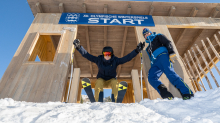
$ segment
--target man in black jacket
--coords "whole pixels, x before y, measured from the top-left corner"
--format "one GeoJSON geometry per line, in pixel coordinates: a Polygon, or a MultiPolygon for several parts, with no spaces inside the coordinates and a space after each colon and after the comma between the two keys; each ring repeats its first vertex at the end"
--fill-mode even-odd
{"type": "Polygon", "coordinates": [[[160,34],[152,33],[148,28],[144,28],[143,31],[143,35],[145,39],[146,43],[150,43],[146,49],[147,52],[151,62],[151,67],[148,74],[148,80],[151,85],[154,89],[158,91],[162,98],[167,98],[172,100],[173,96],[167,89],[163,83],[159,80],[160,76],[164,73],[172,84],[179,90],[184,100],[189,99],[195,95],[193,93],[187,84],[179,77],[174,70],[173,65],[172,65],[175,61],[177,58],[170,40],[167,39],[164,35],[159,33],[160,34]]]}
{"type": "Polygon", "coordinates": [[[112,90],[112,94],[111,96],[112,102],[116,102],[117,101],[118,91],[118,82],[116,78],[116,70],[118,65],[123,64],[129,61],[133,58],[144,48],[145,44],[146,43],[139,43],[137,46],[137,48],[127,55],[121,58],[114,56],[114,53],[112,48],[108,46],[103,48],[102,55],[100,55],[97,57],[90,54],[80,45],[80,43],[79,39],[75,39],[73,43],[78,51],[80,52],[82,56],[86,58],[90,61],[96,63],[96,64],[98,67],[98,71],[97,80],[95,84],[95,98],[96,102],[103,102],[103,86],[107,86],[111,85],[112,90]]]}

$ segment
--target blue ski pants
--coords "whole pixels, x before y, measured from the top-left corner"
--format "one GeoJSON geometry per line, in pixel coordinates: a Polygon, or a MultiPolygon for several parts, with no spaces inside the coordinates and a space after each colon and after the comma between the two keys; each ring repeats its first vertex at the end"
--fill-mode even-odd
{"type": "Polygon", "coordinates": [[[179,76],[174,70],[172,62],[170,61],[168,53],[164,53],[160,54],[151,66],[151,67],[148,74],[148,80],[152,87],[154,87],[154,89],[158,91],[159,95],[161,93],[157,87],[162,84],[163,84],[159,79],[162,74],[165,73],[165,74],[169,80],[181,93],[182,94],[193,94],[193,93],[189,87],[179,76]]]}

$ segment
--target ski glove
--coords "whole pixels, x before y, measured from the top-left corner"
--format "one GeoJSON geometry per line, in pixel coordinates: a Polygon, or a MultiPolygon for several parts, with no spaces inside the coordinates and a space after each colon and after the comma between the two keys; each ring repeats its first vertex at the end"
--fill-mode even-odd
{"type": "Polygon", "coordinates": [[[75,39],[73,42],[74,45],[77,50],[79,50],[81,46],[80,45],[80,40],[79,39],[75,39]]]}
{"type": "Polygon", "coordinates": [[[175,53],[173,53],[169,55],[170,60],[172,63],[176,63],[175,62],[177,59],[177,57],[175,53]]]}
{"type": "Polygon", "coordinates": [[[138,53],[141,52],[145,46],[145,42],[142,43],[141,41],[137,46],[138,47],[134,50],[138,53]]]}

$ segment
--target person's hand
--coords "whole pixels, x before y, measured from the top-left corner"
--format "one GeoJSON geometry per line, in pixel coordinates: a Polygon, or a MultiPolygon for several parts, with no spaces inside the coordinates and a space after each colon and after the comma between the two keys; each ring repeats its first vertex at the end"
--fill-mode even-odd
{"type": "Polygon", "coordinates": [[[169,55],[169,57],[172,63],[176,63],[175,62],[177,59],[177,57],[175,53],[173,53],[169,55]]]}
{"type": "Polygon", "coordinates": [[[135,48],[136,52],[138,52],[138,53],[142,51],[145,46],[145,42],[142,43],[141,41],[137,46],[136,50],[135,48]]]}
{"type": "Polygon", "coordinates": [[[76,48],[76,49],[80,49],[81,45],[80,47],[80,40],[79,39],[75,39],[73,42],[73,43],[76,48]]]}

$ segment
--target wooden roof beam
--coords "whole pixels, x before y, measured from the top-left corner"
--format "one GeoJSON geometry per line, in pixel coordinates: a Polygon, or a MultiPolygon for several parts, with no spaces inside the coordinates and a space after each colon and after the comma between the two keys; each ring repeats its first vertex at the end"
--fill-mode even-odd
{"type": "Polygon", "coordinates": [[[153,7],[151,4],[150,9],[149,15],[153,15],[154,9],[154,5],[153,7]]]}
{"type": "MultiPolygon", "coordinates": [[[[87,45],[87,52],[90,53],[91,53],[90,46],[89,35],[88,26],[85,26],[86,39],[87,45]]],[[[93,77],[93,70],[91,61],[89,61],[90,70],[91,74],[91,77],[93,77]]],[[[86,13],[86,5],[84,2],[82,6],[83,10],[83,13],[86,13]]]]}
{"type": "MultiPolygon", "coordinates": [[[[128,27],[125,27],[123,39],[123,41],[121,53],[121,57],[125,56],[124,55],[125,47],[126,39],[127,35],[128,27]]],[[[131,7],[132,6],[128,5],[127,12],[127,14],[130,14],[131,12],[131,7]]],[[[122,65],[120,65],[117,73],[118,73],[118,77],[120,77],[120,74],[122,65]]]]}
{"type": "Polygon", "coordinates": [[[186,49],[182,54],[181,56],[183,57],[184,53],[186,53],[192,46],[202,33],[203,31],[203,29],[199,30],[197,34],[193,39],[186,49]]]}
{"type": "Polygon", "coordinates": [[[37,13],[43,13],[43,12],[40,2],[37,2],[35,6],[37,10],[37,13]]]}
{"type": "Polygon", "coordinates": [[[196,7],[194,7],[189,15],[189,17],[195,17],[198,12],[198,8],[196,7]]]}
{"type": "Polygon", "coordinates": [[[177,9],[173,6],[171,6],[168,16],[173,16],[176,10],[177,9]]]}
{"type": "Polygon", "coordinates": [[[188,29],[181,29],[180,33],[179,33],[175,42],[175,45],[179,45],[180,41],[183,37],[183,36],[187,30],[188,29]]]}
{"type": "Polygon", "coordinates": [[[216,7],[214,8],[213,9],[210,14],[211,19],[212,18],[215,18],[216,16],[219,12],[219,11],[216,7]]]}
{"type": "Polygon", "coordinates": [[[63,3],[60,3],[59,6],[60,13],[63,13],[64,11],[64,7],[63,3]]]}
{"type": "MultiPolygon", "coordinates": [[[[178,36],[175,42],[175,45],[179,45],[180,40],[182,39],[184,34],[186,33],[184,32],[188,32],[187,31],[186,27],[185,29],[182,29],[178,35],[178,36]]],[[[191,12],[189,16],[190,17],[195,17],[198,11],[198,8],[194,7],[191,12]]]]}
{"type": "MultiPolygon", "coordinates": [[[[107,46],[107,26],[104,26],[104,47],[107,46]]],[[[107,9],[108,5],[106,3],[104,6],[104,13],[107,14],[107,9]]]]}

